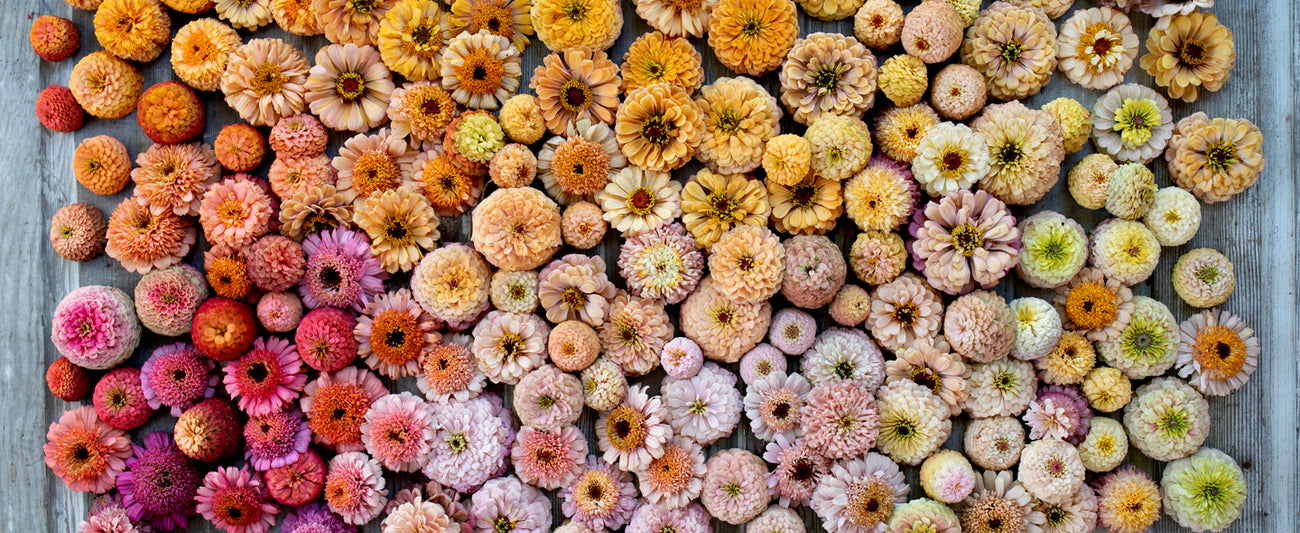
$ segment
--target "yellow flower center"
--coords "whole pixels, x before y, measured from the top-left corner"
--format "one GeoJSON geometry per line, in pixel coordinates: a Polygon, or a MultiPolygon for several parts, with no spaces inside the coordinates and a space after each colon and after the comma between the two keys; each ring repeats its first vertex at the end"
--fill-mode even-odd
{"type": "Polygon", "coordinates": [[[582,81],[574,79],[569,79],[564,82],[560,89],[560,103],[563,108],[571,112],[576,113],[585,110],[592,104],[593,96],[590,87],[582,81]]]}
{"type": "Polygon", "coordinates": [[[625,452],[630,452],[642,446],[647,435],[647,430],[644,417],[629,405],[624,404],[612,410],[607,420],[606,435],[613,447],[618,450],[625,452]]]}
{"type": "Polygon", "coordinates": [[[966,257],[970,257],[974,255],[974,251],[984,245],[984,239],[980,230],[972,224],[963,224],[954,228],[951,232],[953,246],[966,257]]]}
{"type": "Polygon", "coordinates": [[[1161,113],[1155,102],[1150,99],[1125,99],[1116,114],[1113,130],[1120,133],[1121,139],[1127,146],[1134,147],[1143,145],[1148,142],[1152,135],[1153,129],[1161,125],[1161,113]]]}
{"type": "Polygon", "coordinates": [[[288,78],[284,76],[280,65],[276,63],[267,61],[258,66],[250,80],[250,88],[258,97],[267,97],[282,92],[284,85],[288,82],[288,78]]]}
{"type": "Polygon", "coordinates": [[[335,86],[336,93],[339,98],[348,103],[353,103],[360,99],[365,93],[366,84],[364,79],[359,73],[353,72],[347,72],[340,75],[337,80],[335,86]]]}
{"type": "Polygon", "coordinates": [[[655,197],[652,191],[645,187],[638,187],[631,192],[627,197],[626,205],[629,210],[636,215],[643,216],[650,214],[657,202],[655,197]]]}

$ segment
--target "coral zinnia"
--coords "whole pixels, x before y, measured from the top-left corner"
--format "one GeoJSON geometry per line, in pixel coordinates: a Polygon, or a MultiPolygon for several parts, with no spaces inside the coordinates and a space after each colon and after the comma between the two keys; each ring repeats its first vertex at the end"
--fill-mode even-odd
{"type": "Polygon", "coordinates": [[[557,136],[548,140],[537,155],[537,174],[552,197],[561,204],[568,205],[581,201],[591,201],[627,164],[627,159],[620,151],[613,131],[602,122],[590,123],[586,118],[569,124],[566,137],[557,136]]]}
{"type": "Polygon", "coordinates": [[[64,259],[75,261],[88,261],[100,255],[103,251],[107,240],[106,236],[107,224],[101,211],[91,204],[80,202],[60,207],[51,219],[49,236],[52,247],[64,259]]]}
{"type": "Polygon", "coordinates": [[[430,315],[456,329],[462,329],[472,324],[489,306],[490,268],[481,255],[471,247],[456,243],[445,245],[425,255],[411,276],[411,290],[416,300],[430,315]]]}
{"type": "Polygon", "coordinates": [[[649,465],[652,460],[663,455],[665,445],[673,432],[664,418],[666,413],[659,396],[650,397],[645,387],[638,385],[628,388],[627,397],[622,403],[610,411],[602,413],[596,424],[599,447],[604,454],[604,460],[615,464],[624,471],[638,471],[649,465]]]}
{"type": "Polygon", "coordinates": [[[232,398],[237,398],[240,409],[255,417],[265,416],[279,410],[284,405],[295,400],[308,380],[295,346],[284,339],[259,337],[254,341],[252,349],[242,357],[227,364],[223,380],[226,389],[232,398]]]}
{"type": "Polygon", "coordinates": [[[369,371],[349,366],[337,372],[322,372],[319,378],[306,385],[300,405],[307,418],[307,425],[311,429],[313,441],[318,442],[342,452],[363,450],[361,427],[366,413],[374,402],[389,393],[378,378],[369,371]]]}
{"type": "Polygon", "coordinates": [[[194,243],[196,235],[192,220],[168,211],[154,214],[144,198],[137,196],[125,200],[116,207],[108,222],[106,253],[130,272],[145,273],[177,264],[187,254],[194,243]]]}
{"type": "Polygon", "coordinates": [[[769,302],[742,304],[726,299],[716,287],[716,282],[711,278],[705,278],[682,305],[680,312],[680,326],[684,334],[699,344],[706,357],[725,362],[735,362],[762,340],[770,323],[772,310],[769,302]]]}
{"type": "Polygon", "coordinates": [[[43,447],[45,464],[73,491],[103,493],[113,488],[116,479],[126,466],[124,461],[132,455],[129,437],[121,430],[111,427],[99,419],[91,406],[82,406],[63,413],[57,422],[51,424],[46,436],[48,442],[43,447]]]}
{"type": "Polygon", "coordinates": [[[472,212],[472,241],[475,248],[495,267],[511,270],[525,270],[538,267],[546,263],[561,246],[560,213],[557,204],[540,191],[529,187],[497,189],[481,202],[472,212]]]}
{"type": "Polygon", "coordinates": [[[324,489],[325,500],[330,510],[341,517],[346,524],[362,525],[378,517],[383,511],[387,498],[386,482],[382,474],[382,469],[377,461],[360,452],[346,452],[336,456],[330,461],[324,489]]]}
{"type": "Polygon", "coordinates": [[[107,135],[100,135],[82,140],[75,150],[72,159],[72,167],[74,176],[81,185],[93,193],[100,195],[116,194],[130,181],[132,166],[125,144],[115,138],[107,135]]]}
{"type": "Polygon", "coordinates": [[[278,506],[270,502],[265,484],[260,475],[250,472],[246,469],[231,467],[219,467],[205,476],[203,486],[198,488],[195,498],[198,512],[215,526],[229,533],[264,533],[275,525],[278,506]]]}
{"type": "Polygon", "coordinates": [[[399,472],[413,472],[424,466],[430,454],[435,431],[432,406],[408,391],[385,396],[373,402],[360,427],[362,440],[368,452],[385,468],[399,472]]]}
{"type": "Polygon", "coordinates": [[[802,413],[804,437],[809,446],[822,451],[828,457],[835,459],[847,459],[861,456],[875,445],[880,427],[880,420],[875,399],[867,387],[855,380],[835,380],[815,386],[807,395],[807,403],[802,413]]]}
{"type": "Polygon", "coordinates": [[[95,387],[92,398],[96,413],[103,422],[118,429],[131,430],[143,425],[152,415],[154,410],[148,403],[141,386],[139,369],[132,367],[120,367],[110,371],[101,378],[95,387]]]}
{"type": "Polygon", "coordinates": [[[124,117],[132,112],[143,89],[143,74],[134,66],[105,51],[98,51],[90,54],[78,61],[73,68],[69,78],[68,87],[75,99],[86,112],[95,117],[107,119],[115,119],[124,117]]]}
{"type": "Polygon", "coordinates": [[[202,200],[207,188],[220,176],[220,167],[215,153],[208,144],[167,144],[154,144],[136,157],[137,167],[131,171],[131,176],[136,185],[136,196],[146,201],[152,213],[157,214],[169,211],[179,216],[199,215],[202,200]]]}

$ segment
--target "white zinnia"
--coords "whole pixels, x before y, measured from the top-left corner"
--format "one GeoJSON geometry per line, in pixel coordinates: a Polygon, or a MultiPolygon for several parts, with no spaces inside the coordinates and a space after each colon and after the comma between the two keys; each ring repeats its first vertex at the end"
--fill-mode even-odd
{"type": "Polygon", "coordinates": [[[924,188],[929,195],[939,197],[958,190],[969,189],[989,172],[990,157],[987,146],[982,137],[965,125],[943,122],[931,128],[917,145],[917,155],[912,162],[912,170],[914,177],[924,188]]]}

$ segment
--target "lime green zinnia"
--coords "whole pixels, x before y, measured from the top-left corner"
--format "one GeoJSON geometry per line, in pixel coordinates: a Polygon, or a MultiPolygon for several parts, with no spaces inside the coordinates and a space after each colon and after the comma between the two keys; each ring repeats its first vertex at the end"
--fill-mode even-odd
{"type": "Polygon", "coordinates": [[[1186,458],[1175,461],[1166,466],[1161,483],[1164,508],[1180,525],[1198,531],[1220,531],[1226,528],[1241,515],[1247,493],[1247,488],[1242,470],[1231,457],[1218,450],[1206,447],[1186,458]]]}
{"type": "Polygon", "coordinates": [[[454,140],[457,151],[467,159],[477,163],[487,163],[504,145],[505,135],[498,121],[488,114],[470,114],[456,127],[454,140]]]}
{"type": "Polygon", "coordinates": [[[1125,145],[1131,147],[1142,146],[1150,140],[1154,129],[1162,124],[1160,108],[1151,99],[1125,99],[1115,115],[1114,131],[1120,133],[1121,139],[1125,145]]]}

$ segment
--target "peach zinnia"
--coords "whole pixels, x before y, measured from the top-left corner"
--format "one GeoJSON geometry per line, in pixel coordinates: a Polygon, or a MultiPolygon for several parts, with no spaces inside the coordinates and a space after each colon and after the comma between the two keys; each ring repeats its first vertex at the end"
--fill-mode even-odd
{"type": "Polygon", "coordinates": [[[543,58],[543,64],[535,69],[530,87],[536,91],[539,103],[548,128],[552,133],[563,134],[571,124],[580,120],[597,121],[608,124],[613,122],[621,86],[618,67],[602,52],[581,47],[551,54],[543,58]]]}
{"type": "Polygon", "coordinates": [[[440,60],[440,65],[443,88],[451,92],[453,99],[469,107],[483,109],[496,109],[518,89],[521,72],[521,57],[519,49],[507,38],[481,31],[475,34],[462,34],[453,39],[444,50],[440,60]]]}
{"type": "Polygon", "coordinates": [[[692,158],[704,132],[704,119],[698,107],[683,88],[674,85],[656,84],[638,89],[627,95],[627,99],[618,111],[615,132],[623,152],[631,163],[649,170],[667,171],[679,168],[692,158]]]}

